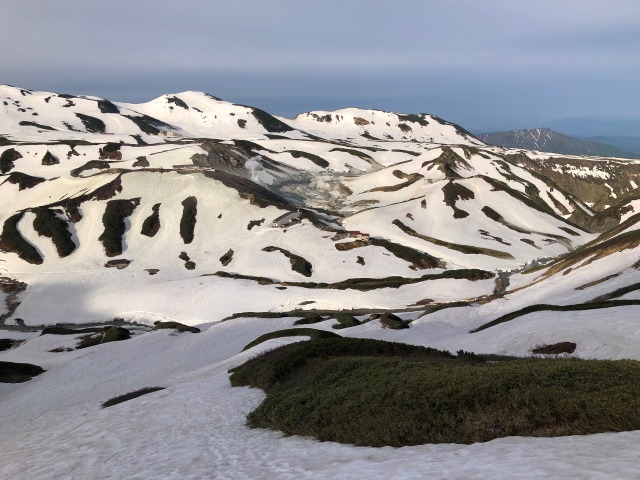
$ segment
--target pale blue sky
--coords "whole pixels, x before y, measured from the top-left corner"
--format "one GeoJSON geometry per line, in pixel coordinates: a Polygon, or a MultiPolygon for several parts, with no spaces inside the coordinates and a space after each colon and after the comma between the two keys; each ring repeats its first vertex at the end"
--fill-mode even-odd
{"type": "Polygon", "coordinates": [[[2,0],[3,26],[0,30],[0,82],[36,89],[103,96],[118,101],[146,101],[165,93],[187,90],[202,90],[231,101],[255,105],[277,114],[292,116],[301,111],[356,106],[407,112],[431,112],[475,130],[539,126],[568,117],[640,120],[640,0],[445,0],[401,1],[327,0],[320,2],[297,0],[137,0],[100,2],[89,0],[2,0]]]}

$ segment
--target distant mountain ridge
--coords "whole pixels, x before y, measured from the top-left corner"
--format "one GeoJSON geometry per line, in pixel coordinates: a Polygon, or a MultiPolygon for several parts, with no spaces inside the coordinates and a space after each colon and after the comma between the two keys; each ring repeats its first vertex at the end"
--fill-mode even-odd
{"type": "Polygon", "coordinates": [[[540,128],[506,131],[478,134],[477,138],[488,144],[498,146],[513,148],[518,148],[562,154],[630,158],[636,159],[640,158],[640,154],[630,152],[611,146],[588,140],[584,140],[565,135],[545,127],[540,128]]]}

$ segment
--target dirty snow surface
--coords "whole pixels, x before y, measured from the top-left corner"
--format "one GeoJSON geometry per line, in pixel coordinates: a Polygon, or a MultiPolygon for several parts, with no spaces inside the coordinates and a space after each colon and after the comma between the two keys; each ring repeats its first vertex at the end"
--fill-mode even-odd
{"type": "Polygon", "coordinates": [[[10,347],[0,352],[0,362],[34,363],[46,371],[25,383],[0,383],[0,479],[92,478],[349,479],[428,478],[637,478],[639,431],[559,438],[504,438],[475,445],[427,445],[399,448],[363,448],[247,428],[244,419],[265,397],[261,390],[229,387],[228,370],[265,351],[309,337],[280,337],[243,351],[245,346],[263,334],[290,328],[304,315],[321,315],[321,321],[308,326],[356,338],[370,338],[480,353],[527,356],[538,346],[575,342],[574,358],[640,359],[640,192],[640,161],[551,155],[485,145],[461,127],[429,114],[407,114],[348,108],[332,112],[314,111],[288,119],[199,92],[172,93],[143,104],[126,104],[99,98],[40,92],[0,85],[0,338],[10,347]],[[131,339],[76,348],[87,332],[40,334],[52,325],[81,329],[120,326],[130,330],[131,339]],[[409,323],[407,329],[386,329],[375,314],[391,311],[409,323]],[[102,409],[104,401],[147,387],[163,389],[102,409]],[[152,329],[157,322],[175,321],[201,329],[199,333],[152,329]],[[336,331],[336,313],[354,314],[359,324],[336,331]]]}

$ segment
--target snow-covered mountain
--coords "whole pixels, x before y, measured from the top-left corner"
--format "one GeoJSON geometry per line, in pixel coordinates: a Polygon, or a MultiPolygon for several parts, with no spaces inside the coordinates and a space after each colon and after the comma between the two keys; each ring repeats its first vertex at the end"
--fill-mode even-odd
{"type": "MultiPolygon", "coordinates": [[[[13,429],[0,450],[28,456],[32,444],[54,453],[57,443],[79,448],[103,425],[116,425],[118,442],[131,442],[133,452],[145,461],[145,477],[166,476],[159,450],[198,451],[201,439],[185,434],[170,417],[178,411],[209,418],[203,402],[238,403],[242,412],[218,409],[204,428],[208,437],[229,418],[218,438],[238,456],[267,444],[301,453],[312,441],[247,435],[243,416],[259,399],[256,393],[229,392],[225,371],[261,350],[294,341],[286,337],[241,353],[243,347],[261,334],[297,326],[294,321],[315,322],[314,328],[332,331],[339,313],[349,313],[357,320],[340,335],[391,340],[446,349],[528,356],[535,347],[566,341],[577,343],[573,356],[605,358],[640,358],[640,331],[636,328],[640,286],[640,162],[608,158],[589,158],[486,145],[459,126],[427,114],[406,114],[348,108],[331,112],[308,112],[290,120],[195,91],[166,95],[141,105],[0,86],[0,301],[0,335],[14,347],[0,353],[0,361],[36,363],[48,372],[17,388],[0,386],[0,418],[13,429]],[[41,335],[43,327],[58,324],[86,326],[125,325],[134,336],[129,340],[77,350],[78,335],[41,335]],[[126,423],[144,424],[146,403],[127,402],[124,410],[99,410],[99,401],[142,387],[158,385],[169,388],[148,396],[148,406],[161,414],[163,424],[130,439],[126,423]],[[199,336],[151,330],[156,321],[177,321],[204,330],[199,336]],[[376,315],[392,311],[406,321],[400,329],[388,328],[376,315]],[[177,435],[174,443],[158,445],[161,426],[177,435]],[[42,419],[36,429],[27,419],[42,419]],[[200,390],[206,377],[216,380],[200,390]],[[113,411],[130,414],[117,420],[113,411]]],[[[22,473],[15,469],[16,462],[0,462],[2,478],[44,478],[68,472],[70,467],[44,468],[52,458],[40,455],[22,473]]],[[[115,445],[77,459],[73,472],[83,478],[97,464],[110,464],[122,448],[115,445]]],[[[185,460],[170,475],[181,477],[180,467],[211,476],[212,472],[185,460]]],[[[234,466],[215,472],[233,478],[234,466]]],[[[194,416],[183,424],[185,432],[197,423],[194,416]]],[[[327,447],[327,460],[341,456],[327,447]]]]}

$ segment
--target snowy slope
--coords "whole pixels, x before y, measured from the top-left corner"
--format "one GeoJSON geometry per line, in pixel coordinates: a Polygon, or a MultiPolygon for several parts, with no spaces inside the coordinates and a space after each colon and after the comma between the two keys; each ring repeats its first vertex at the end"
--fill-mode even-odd
{"type": "Polygon", "coordinates": [[[435,116],[426,114],[401,114],[376,110],[369,110],[354,108],[347,108],[334,111],[314,111],[300,114],[294,119],[288,121],[291,125],[324,138],[334,138],[359,142],[364,139],[388,141],[415,141],[425,143],[477,145],[482,146],[482,142],[460,127],[435,116]]]}
{"type": "Polygon", "coordinates": [[[354,109],[307,113],[290,120],[193,91],[166,95],[141,105],[0,86],[0,337],[25,341],[0,354],[0,361],[36,363],[48,371],[25,384],[0,384],[0,419],[6,430],[0,441],[1,478],[441,478],[521,477],[526,478],[636,478],[636,432],[550,439],[506,438],[471,446],[444,445],[389,449],[358,448],[245,428],[245,417],[263,398],[262,392],[229,386],[226,370],[261,352],[305,337],[275,339],[242,353],[243,346],[265,333],[292,327],[301,313],[270,319],[278,312],[316,311],[326,317],[313,327],[333,331],[335,311],[352,311],[363,324],[339,330],[345,336],[391,340],[445,349],[527,356],[538,346],[574,341],[578,358],[640,359],[640,331],[636,324],[640,293],[640,162],[565,156],[487,146],[457,126],[433,116],[354,109]],[[132,330],[133,339],[77,350],[78,335],[41,335],[42,326],[56,324],[107,325],[116,319],[132,330]],[[166,389],[103,410],[103,400],[152,385],[166,389]],[[150,331],[155,322],[169,320],[200,326],[200,334],[150,331]],[[372,314],[391,310],[412,323],[405,329],[386,329],[372,314]],[[505,315],[542,305],[550,305],[497,323],[505,315]],[[295,222],[278,225],[279,218],[294,213],[295,222]]]}

